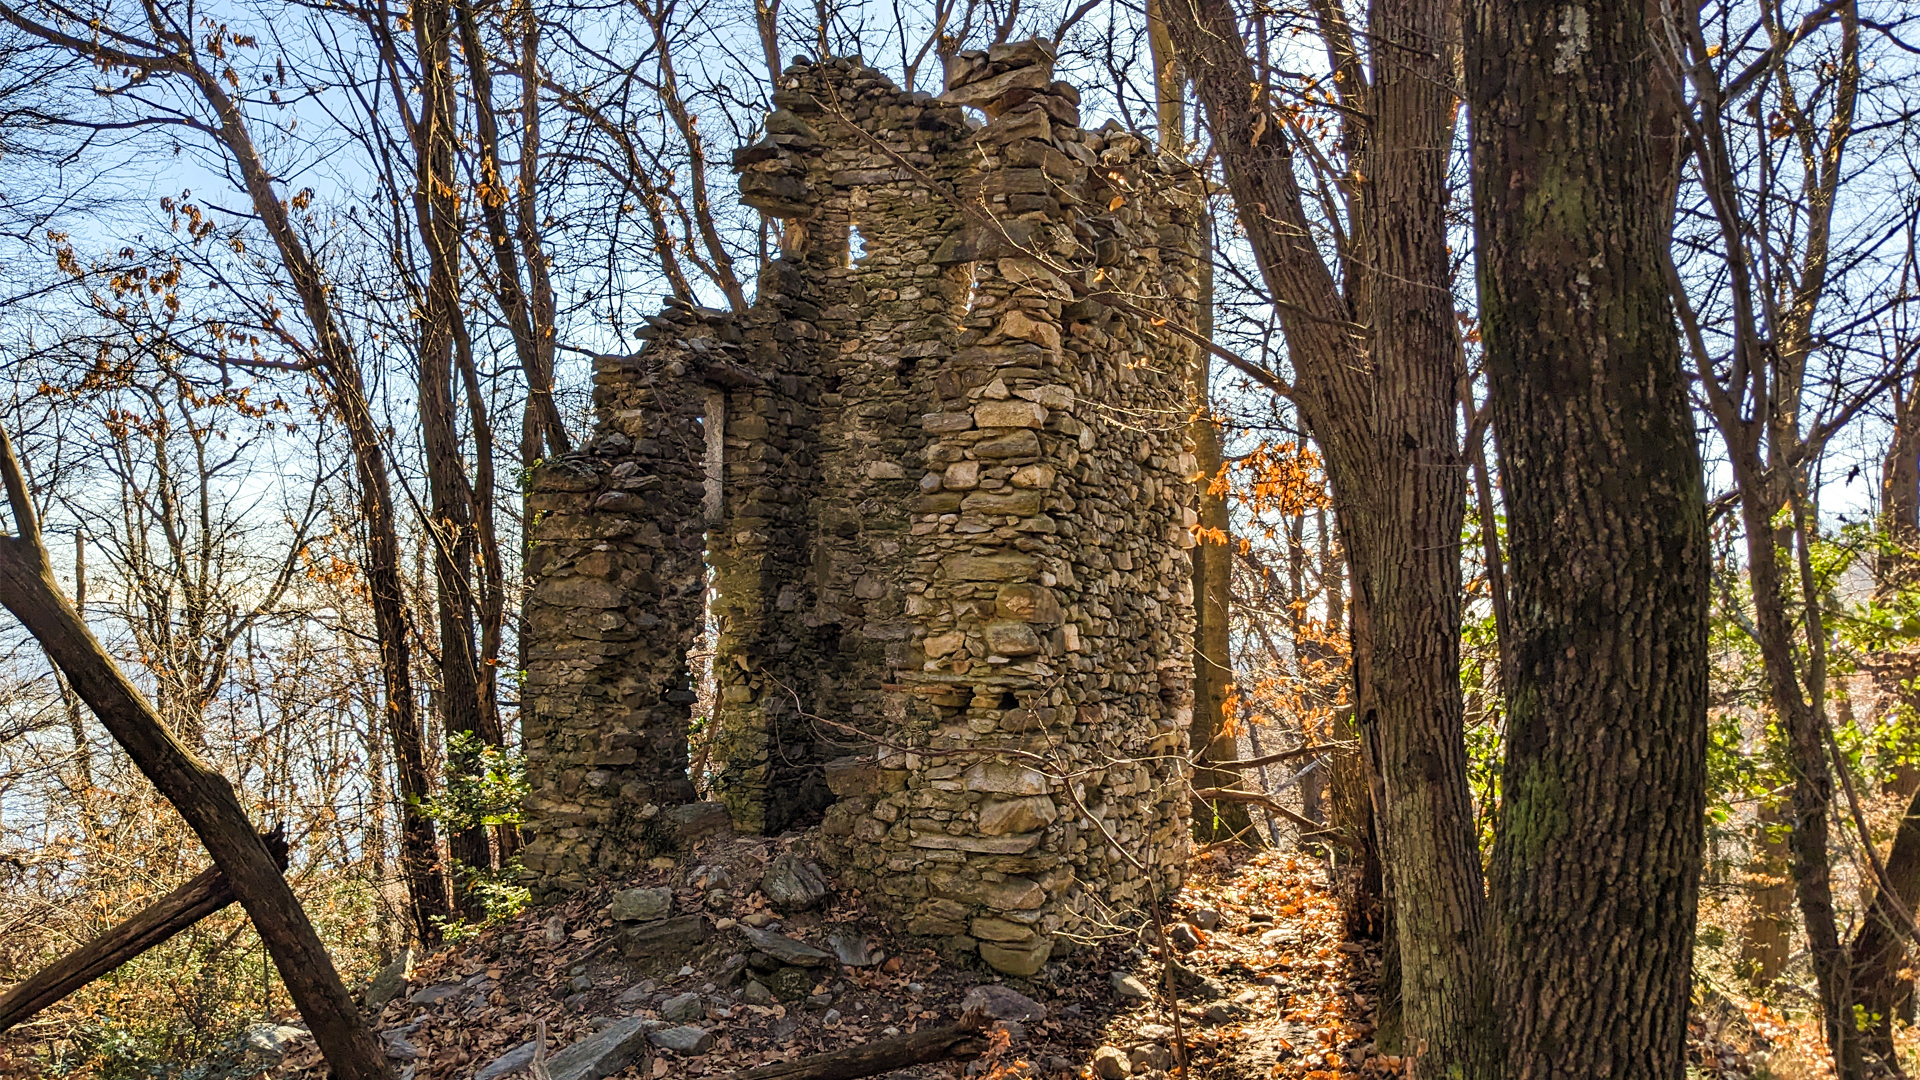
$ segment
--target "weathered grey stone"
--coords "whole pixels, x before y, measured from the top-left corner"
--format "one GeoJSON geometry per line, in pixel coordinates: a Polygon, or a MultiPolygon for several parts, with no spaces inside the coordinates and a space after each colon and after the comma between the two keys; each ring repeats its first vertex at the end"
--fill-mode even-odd
{"type": "MultiPolygon", "coordinates": [[[[1044,426],[1047,416],[1047,410],[1036,402],[1017,400],[984,401],[975,407],[973,414],[975,424],[982,428],[1040,428],[1044,426]]],[[[1009,315],[1010,320],[1017,315],[1009,315]]]]}
{"type": "Polygon", "coordinates": [[[1003,516],[1025,517],[1040,513],[1044,504],[1041,493],[1029,491],[998,493],[976,491],[965,498],[961,504],[961,509],[970,513],[1003,516]]]}
{"type": "Polygon", "coordinates": [[[1028,623],[1009,620],[994,620],[983,625],[983,635],[989,652],[1005,656],[1025,656],[1040,652],[1042,647],[1038,636],[1028,623]]]}
{"type": "Polygon", "coordinates": [[[372,979],[363,1001],[368,1011],[377,1015],[381,1009],[407,986],[412,966],[412,952],[410,947],[403,947],[392,962],[378,971],[372,979]]]}
{"type": "Polygon", "coordinates": [[[1037,434],[1031,430],[1019,430],[1011,433],[983,440],[973,445],[973,452],[981,458],[996,459],[1020,458],[1038,456],[1043,450],[1037,434]]]}
{"type": "Polygon", "coordinates": [[[1189,952],[1199,946],[1199,940],[1192,928],[1183,923],[1175,923],[1167,929],[1167,938],[1179,952],[1189,952]]]}
{"type": "Polygon", "coordinates": [[[1042,772],[1021,764],[987,761],[970,766],[962,778],[966,790],[1028,796],[1045,793],[1051,790],[1053,782],[1042,772]]]}
{"type": "Polygon", "coordinates": [[[799,940],[772,931],[743,926],[738,930],[755,948],[781,962],[802,967],[814,967],[825,966],[835,960],[831,954],[799,940]]]}
{"type": "Polygon", "coordinates": [[[939,99],[943,102],[984,108],[998,103],[1011,92],[1024,90],[1029,93],[1045,89],[1052,80],[1051,66],[1031,66],[1011,70],[945,91],[939,99]]]}
{"type": "MultiPolygon", "coordinates": [[[[996,330],[1001,336],[1034,342],[1051,351],[1059,351],[1062,342],[1059,328],[1051,323],[1036,319],[1024,311],[1017,310],[1006,313],[996,330]]],[[[1031,181],[1023,182],[1018,186],[1036,191],[1048,191],[1052,185],[1042,170],[1011,170],[1002,175],[1034,176],[1031,181]]],[[[1045,420],[1045,409],[1034,402],[1028,402],[1034,409],[1038,409],[1041,422],[1045,420]]],[[[991,425],[1038,427],[1039,423],[991,425]]],[[[983,427],[991,426],[980,419],[976,409],[976,421],[983,427]]]]}
{"type": "Polygon", "coordinates": [[[773,903],[785,909],[804,910],[816,906],[825,899],[829,891],[828,883],[817,865],[792,852],[786,852],[772,859],[765,869],[760,888],[773,903]]]}
{"type": "Polygon", "coordinates": [[[974,918],[969,925],[969,934],[977,939],[1009,945],[1029,945],[1037,939],[1037,932],[1032,926],[994,917],[983,916],[974,918]]]}
{"type": "Polygon", "coordinates": [[[662,1029],[654,1032],[649,1036],[654,1045],[662,1049],[689,1056],[706,1053],[714,1044],[714,1037],[707,1029],[689,1025],[662,1029]]]}
{"type": "Polygon", "coordinates": [[[694,992],[686,992],[667,999],[660,1007],[659,1014],[662,1019],[678,1023],[697,1019],[704,1015],[705,1007],[699,994],[694,992]]]}
{"type": "Polygon", "coordinates": [[[1146,985],[1137,978],[1123,972],[1116,971],[1110,974],[1109,981],[1114,993],[1120,998],[1133,1000],[1151,1000],[1152,995],[1146,985]]]}
{"type": "Polygon", "coordinates": [[[628,1066],[640,1053],[646,1033],[656,1023],[639,1018],[627,1018],[617,1020],[549,1057],[548,1070],[553,1080],[602,1080],[628,1066]]]}
{"type": "Polygon", "coordinates": [[[635,922],[650,922],[664,918],[672,912],[673,892],[666,888],[634,888],[615,893],[610,906],[611,917],[618,921],[635,922]]]}
{"type": "Polygon", "coordinates": [[[1034,831],[1050,824],[1058,818],[1059,812],[1050,796],[1031,796],[1015,798],[994,799],[982,804],[979,814],[978,831],[985,836],[996,836],[1034,831]]]}
{"type": "Polygon", "coordinates": [[[413,1061],[421,1057],[424,1053],[406,1037],[414,1030],[413,1024],[403,1029],[378,1032],[385,1054],[390,1059],[402,1061],[413,1061]]]}
{"type": "Polygon", "coordinates": [[[731,833],[732,821],[724,803],[716,801],[689,802],[669,808],[660,815],[663,828],[669,833],[674,849],[683,851],[690,850],[697,842],[731,833]]]}
{"type": "Polygon", "coordinates": [[[1046,897],[1045,889],[1027,877],[1007,876],[997,881],[983,882],[979,889],[978,895],[981,903],[991,909],[999,911],[1022,911],[1038,909],[1044,905],[1046,897]]]}
{"type": "Polygon", "coordinates": [[[841,796],[875,794],[905,789],[907,777],[903,770],[881,770],[875,761],[866,757],[847,757],[828,762],[824,767],[827,785],[834,794],[841,796]]]}
{"type": "Polygon", "coordinates": [[[407,998],[409,1004],[417,1006],[431,1006],[460,992],[463,984],[457,982],[432,985],[415,992],[407,998]]]}
{"type": "Polygon", "coordinates": [[[1030,103],[1007,110],[992,123],[975,134],[976,141],[988,145],[1014,143],[1027,140],[1048,142],[1053,134],[1049,113],[1044,109],[1030,103]]]}
{"type": "Polygon", "coordinates": [[[880,962],[871,940],[866,934],[850,930],[842,930],[829,935],[828,942],[831,950],[840,963],[852,967],[868,967],[880,962]]]}
{"type": "Polygon", "coordinates": [[[979,556],[957,555],[946,560],[943,569],[949,578],[966,581],[1006,581],[1023,580],[1033,573],[1035,566],[1034,561],[1030,556],[1022,555],[979,556]]]}
{"type": "Polygon", "coordinates": [[[943,434],[970,430],[974,425],[974,418],[971,413],[939,413],[925,414],[922,418],[922,428],[929,433],[943,434]]]}
{"type": "Polygon", "coordinates": [[[996,591],[995,610],[1000,617],[1049,626],[1058,625],[1064,617],[1055,590],[1037,584],[1023,583],[1003,585],[996,591]]]}
{"type": "Polygon", "coordinates": [[[1131,1074],[1131,1063],[1128,1055],[1117,1047],[1109,1046],[1102,1046],[1095,1051],[1092,1060],[1092,1068],[1095,1075],[1101,1080],[1121,1080],[1131,1074]]]}
{"type": "Polygon", "coordinates": [[[691,955],[710,937],[711,929],[705,917],[692,915],[639,924],[624,931],[619,948],[623,956],[634,961],[659,961],[691,955]]]}
{"type": "Polygon", "coordinates": [[[1172,1067],[1175,1062],[1171,1049],[1153,1042],[1132,1048],[1128,1055],[1130,1065],[1135,1072],[1146,1072],[1150,1070],[1163,1070],[1172,1067]]]}
{"type": "Polygon", "coordinates": [[[987,59],[992,65],[1019,66],[1051,66],[1056,59],[1057,51],[1052,42],[1042,38],[1034,38],[1021,41],[995,44],[987,49],[987,59]]]}
{"type": "Polygon", "coordinates": [[[984,854],[1017,855],[1030,851],[1039,844],[1043,834],[1036,832],[1023,835],[996,837],[971,837],[929,833],[916,833],[909,842],[912,847],[928,850],[942,850],[976,852],[984,854]]]}
{"type": "Polygon", "coordinates": [[[772,991],[764,984],[756,980],[750,980],[742,991],[742,1000],[750,1004],[761,1005],[766,1005],[771,1003],[775,1000],[772,991]]]}
{"type": "Polygon", "coordinates": [[[603,609],[623,606],[627,599],[625,592],[609,582],[587,577],[548,578],[534,593],[533,600],[553,607],[603,609]]]}
{"type": "Polygon", "coordinates": [[[279,1061],[293,1044],[309,1034],[306,1028],[290,1025],[271,1023],[255,1024],[244,1031],[237,1043],[242,1056],[251,1061],[279,1061]]]}
{"type": "Polygon", "coordinates": [[[1044,1005],[1006,986],[994,982],[971,988],[963,997],[960,1007],[963,1013],[977,1008],[985,1010],[988,1015],[999,1021],[1037,1022],[1045,1019],[1049,1012],[1044,1005]]]}
{"type": "Polygon", "coordinates": [[[536,1048],[536,1040],[528,1040],[508,1051],[475,1073],[473,1080],[500,1080],[500,1078],[525,1072],[529,1072],[536,1048]]]}

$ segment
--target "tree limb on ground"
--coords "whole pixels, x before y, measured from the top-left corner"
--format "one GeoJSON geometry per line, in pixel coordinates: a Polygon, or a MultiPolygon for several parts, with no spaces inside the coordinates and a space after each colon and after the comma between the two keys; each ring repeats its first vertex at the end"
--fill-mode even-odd
{"type": "Polygon", "coordinates": [[[857,1080],[917,1065],[954,1059],[970,1059],[985,1052],[986,1042],[982,1035],[993,1020],[984,1010],[974,1009],[964,1014],[957,1023],[794,1060],[766,1065],[730,1074],[725,1080],[857,1080]]]}

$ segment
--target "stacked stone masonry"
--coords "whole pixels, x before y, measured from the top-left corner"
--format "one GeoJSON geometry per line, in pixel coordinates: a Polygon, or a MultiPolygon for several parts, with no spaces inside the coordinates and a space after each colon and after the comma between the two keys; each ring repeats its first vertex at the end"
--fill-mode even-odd
{"type": "Polygon", "coordinates": [[[671,302],[635,357],[600,361],[595,370],[596,432],[586,449],[536,470],[524,734],[532,781],[525,862],[538,892],[549,896],[631,868],[670,842],[660,823],[695,795],[687,770],[693,702],[688,655],[701,626],[710,565],[717,693],[708,784],[741,831],[773,833],[818,825],[820,850],[840,882],[895,910],[905,929],[1013,974],[1031,974],[1056,950],[1140,908],[1148,890],[1176,886],[1187,843],[1185,756],[1191,709],[1192,458],[1185,440],[1197,347],[1175,328],[1193,326],[1201,216],[1179,164],[1119,128],[1081,130],[1076,90],[1052,79],[1052,51],[1033,41],[956,57],[943,95],[907,94],[857,60],[799,61],[785,72],[762,140],[736,153],[744,201],[782,220],[784,241],[749,310],[724,313],[671,302]]]}

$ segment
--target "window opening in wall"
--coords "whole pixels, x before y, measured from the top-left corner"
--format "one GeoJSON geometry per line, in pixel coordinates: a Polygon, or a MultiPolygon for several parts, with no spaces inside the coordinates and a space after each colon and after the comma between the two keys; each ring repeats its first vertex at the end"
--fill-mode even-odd
{"type": "Polygon", "coordinates": [[[704,435],[704,451],[703,462],[704,484],[703,505],[704,519],[710,526],[721,519],[722,506],[725,435],[725,392],[711,388],[706,395],[701,423],[704,435]]]}
{"type": "Polygon", "coordinates": [[[848,228],[848,243],[847,247],[848,259],[847,266],[852,267],[866,255],[864,239],[859,231],[856,223],[850,222],[848,228]]]}
{"type": "Polygon", "coordinates": [[[719,631],[716,616],[717,593],[712,558],[712,530],[721,522],[724,505],[725,432],[726,394],[720,389],[707,390],[702,416],[697,420],[703,439],[703,486],[702,517],[708,528],[702,553],[703,581],[700,629],[686,658],[695,698],[688,726],[688,777],[701,798],[712,798],[719,770],[714,751],[718,732],[716,724],[718,691],[714,668],[719,631]]]}
{"type": "Polygon", "coordinates": [[[688,777],[700,799],[714,798],[720,766],[714,753],[719,731],[715,722],[718,702],[718,691],[714,668],[719,630],[715,614],[718,593],[714,586],[714,574],[710,561],[705,561],[702,614],[700,629],[687,654],[687,663],[695,697],[688,723],[688,777]]]}

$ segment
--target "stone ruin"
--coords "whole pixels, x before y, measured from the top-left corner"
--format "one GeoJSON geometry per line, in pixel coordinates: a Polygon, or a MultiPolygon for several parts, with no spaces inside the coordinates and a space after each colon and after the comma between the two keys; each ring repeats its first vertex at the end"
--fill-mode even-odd
{"type": "Polygon", "coordinates": [[[857,60],[799,61],[785,71],[761,140],[735,154],[743,200],[782,222],[782,256],[764,271],[751,309],[724,313],[670,300],[636,355],[595,361],[595,433],[583,451],[547,462],[533,476],[524,743],[531,781],[524,863],[540,897],[630,871],[720,811],[697,800],[688,747],[705,748],[699,771],[736,831],[769,834],[816,827],[815,850],[837,880],[894,913],[905,930],[1012,974],[1034,974],[1054,950],[1142,906],[1147,890],[1177,887],[1189,837],[1184,759],[1192,710],[1191,613],[1193,337],[1202,208],[1178,162],[1117,127],[1080,129],[1077,90],[1052,78],[1052,50],[1033,41],[956,57],[943,96],[905,92],[857,60]],[[717,631],[714,715],[698,717],[690,654],[709,616],[717,631]]]}

